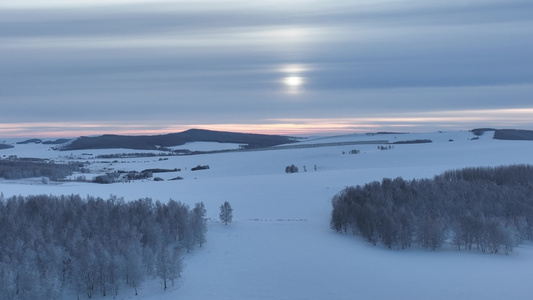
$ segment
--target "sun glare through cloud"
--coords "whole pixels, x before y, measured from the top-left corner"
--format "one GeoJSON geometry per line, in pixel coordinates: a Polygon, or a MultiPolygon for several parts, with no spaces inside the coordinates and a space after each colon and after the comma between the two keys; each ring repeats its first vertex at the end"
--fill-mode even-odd
{"type": "Polygon", "coordinates": [[[304,81],[303,77],[293,75],[283,78],[283,83],[285,86],[285,91],[289,94],[298,94],[302,93],[303,89],[303,85],[304,81]]]}
{"type": "Polygon", "coordinates": [[[284,82],[287,86],[292,88],[296,88],[302,85],[303,83],[303,78],[298,76],[291,76],[284,78],[284,82]]]}
{"type": "Polygon", "coordinates": [[[285,88],[285,92],[289,94],[299,94],[303,92],[303,88],[305,83],[305,77],[302,76],[303,73],[307,72],[311,69],[304,65],[295,64],[293,65],[287,65],[280,68],[280,72],[286,76],[282,78],[282,82],[285,88]]]}

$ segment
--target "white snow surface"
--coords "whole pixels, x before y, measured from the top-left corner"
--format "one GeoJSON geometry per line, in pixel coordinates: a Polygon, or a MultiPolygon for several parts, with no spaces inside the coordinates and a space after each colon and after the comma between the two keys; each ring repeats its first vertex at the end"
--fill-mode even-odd
{"type": "MultiPolygon", "coordinates": [[[[164,292],[158,279],[144,282],[137,297],[126,286],[121,290],[118,299],[323,299],[533,299],[533,242],[525,242],[508,255],[498,255],[442,249],[435,251],[413,248],[406,250],[391,250],[369,244],[357,236],[336,233],[329,228],[332,197],[346,186],[363,184],[386,177],[393,178],[400,176],[406,179],[431,177],[446,170],[474,166],[494,166],[523,163],[533,164],[533,141],[493,141],[490,131],[475,141],[471,132],[445,132],[437,133],[372,136],[372,140],[400,140],[431,139],[434,143],[397,145],[391,150],[378,150],[376,145],[357,145],[177,156],[161,161],[156,158],[121,159],[113,163],[90,160],[95,171],[104,167],[128,170],[140,170],[150,168],[182,168],[180,172],[155,174],[167,180],[180,175],[184,180],[155,182],[150,180],[102,185],[87,183],[42,184],[37,181],[0,182],[0,190],[5,196],[36,194],[75,194],[107,197],[113,194],[131,201],[146,196],[163,202],[171,198],[192,205],[203,200],[209,217],[207,243],[184,257],[185,269],[175,286],[164,292]],[[226,226],[218,222],[219,206],[227,200],[233,206],[234,222],[226,226]],[[285,174],[285,167],[291,164],[298,166],[300,173],[285,174]],[[195,165],[210,165],[210,170],[190,171],[195,165]],[[360,150],[360,154],[341,154],[354,149],[360,150]]],[[[88,151],[56,152],[40,145],[15,145],[14,149],[0,150],[0,155],[24,152],[18,156],[59,158],[68,154],[76,156],[88,151]]],[[[320,139],[323,143],[354,141],[370,138],[362,134],[320,139]]],[[[106,153],[137,152],[137,151],[98,150],[106,153]]]]}

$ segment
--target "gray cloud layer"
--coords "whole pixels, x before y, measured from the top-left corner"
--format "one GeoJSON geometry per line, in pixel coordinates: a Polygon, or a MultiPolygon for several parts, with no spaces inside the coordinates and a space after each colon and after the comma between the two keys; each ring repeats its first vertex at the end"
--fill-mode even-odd
{"type": "Polygon", "coordinates": [[[335,5],[305,0],[305,5],[261,4],[234,1],[208,8],[178,2],[41,9],[0,9],[0,100],[2,104],[0,123],[64,121],[102,122],[119,120],[125,122],[187,124],[214,123],[251,123],[280,118],[327,118],[398,114],[420,111],[494,109],[532,107],[530,95],[533,88],[533,3],[529,1],[423,1],[335,1],[335,5]],[[303,77],[305,83],[294,92],[282,84],[283,78],[290,75],[303,77]]]}

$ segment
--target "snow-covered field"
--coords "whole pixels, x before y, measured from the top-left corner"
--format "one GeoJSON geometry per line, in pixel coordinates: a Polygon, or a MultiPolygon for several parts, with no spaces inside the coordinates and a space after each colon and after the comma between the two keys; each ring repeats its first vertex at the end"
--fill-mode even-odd
{"type": "MultiPolygon", "coordinates": [[[[207,244],[185,256],[185,269],[175,286],[165,292],[156,280],[144,283],[137,297],[126,287],[118,294],[120,299],[533,299],[533,243],[528,242],[516,248],[511,255],[496,255],[450,250],[430,251],[414,248],[405,251],[391,250],[372,245],[355,236],[338,234],[329,229],[330,198],[347,186],[361,184],[387,177],[419,178],[430,177],[446,170],[471,166],[494,166],[521,163],[533,164],[533,142],[493,140],[490,131],[475,141],[471,132],[446,132],[421,134],[351,135],[309,140],[308,144],[382,140],[396,141],[422,139],[431,139],[434,143],[394,145],[393,149],[381,150],[374,144],[320,147],[263,151],[238,152],[172,157],[162,161],[157,157],[102,160],[86,155],[92,171],[96,174],[104,169],[141,171],[150,168],[181,168],[180,172],[153,174],[166,180],[180,175],[184,180],[154,182],[150,180],[104,185],[84,183],[43,184],[40,180],[0,181],[0,190],[5,196],[36,194],[75,194],[107,197],[112,194],[130,200],[146,197],[165,201],[171,198],[190,204],[204,201],[209,219],[207,244]],[[226,227],[217,221],[220,205],[225,201],[231,202],[235,221],[226,227]],[[300,169],[300,173],[286,174],[285,167],[293,163],[300,169]],[[196,165],[210,165],[210,170],[190,171],[196,165]],[[360,150],[360,154],[343,154],[355,149],[360,150]]],[[[67,160],[68,156],[81,157],[88,151],[92,154],[141,152],[128,149],[60,152],[49,150],[50,145],[30,144],[0,151],[0,156],[38,157],[67,160]]]]}

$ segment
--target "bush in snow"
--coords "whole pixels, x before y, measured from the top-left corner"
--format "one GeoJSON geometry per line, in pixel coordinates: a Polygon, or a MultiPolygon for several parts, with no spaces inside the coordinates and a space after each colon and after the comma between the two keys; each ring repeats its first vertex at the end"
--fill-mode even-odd
{"type": "Polygon", "coordinates": [[[191,168],[191,171],[204,170],[210,169],[209,165],[198,165],[195,167],[191,168]]]}
{"type": "Polygon", "coordinates": [[[296,173],[298,172],[298,168],[293,164],[291,165],[286,167],[285,170],[286,173],[296,173]]]}

